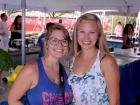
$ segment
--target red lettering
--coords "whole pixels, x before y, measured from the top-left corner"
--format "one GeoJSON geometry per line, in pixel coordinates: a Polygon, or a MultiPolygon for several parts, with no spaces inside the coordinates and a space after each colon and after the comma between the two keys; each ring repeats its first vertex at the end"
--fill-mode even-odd
{"type": "Polygon", "coordinates": [[[43,102],[46,102],[44,103],[49,102],[49,97],[48,99],[49,95],[47,92],[43,92],[42,95],[43,102]]]}

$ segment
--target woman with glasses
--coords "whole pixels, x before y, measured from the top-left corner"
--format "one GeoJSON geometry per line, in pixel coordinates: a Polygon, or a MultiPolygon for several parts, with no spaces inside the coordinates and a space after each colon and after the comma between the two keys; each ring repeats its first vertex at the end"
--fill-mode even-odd
{"type": "Polygon", "coordinates": [[[73,60],[72,64],[70,68],[70,75],[68,81],[72,88],[74,97],[73,100],[73,105],[119,105],[119,70],[115,60],[110,54],[108,48],[106,47],[106,43],[104,37],[102,25],[99,18],[96,15],[88,13],[79,17],[75,25],[74,32],[74,52],[75,56],[73,60]]]}
{"type": "Polygon", "coordinates": [[[68,53],[68,51],[70,44],[70,38],[67,30],[62,26],[54,24],[49,29],[46,35],[45,42],[45,44],[47,52],[43,57],[37,59],[37,60],[25,65],[25,66],[21,72],[20,72],[15,81],[10,91],[8,99],[9,105],[22,105],[22,102],[21,104],[20,100],[24,94],[26,94],[30,105],[68,105],[71,103],[72,97],[72,92],[67,82],[67,76],[64,68],[59,62],[60,58],[61,58],[68,53]]]}

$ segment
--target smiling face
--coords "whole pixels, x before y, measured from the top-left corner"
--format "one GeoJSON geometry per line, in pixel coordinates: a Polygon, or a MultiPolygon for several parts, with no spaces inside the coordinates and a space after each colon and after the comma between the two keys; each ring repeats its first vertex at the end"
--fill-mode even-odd
{"type": "Polygon", "coordinates": [[[67,53],[68,47],[68,41],[63,37],[65,36],[62,30],[59,30],[55,29],[55,31],[54,29],[48,39],[47,44],[47,50],[48,54],[52,56],[53,57],[58,58],[58,59],[62,57],[67,53]]]}
{"type": "Polygon", "coordinates": [[[86,14],[81,15],[77,20],[75,24],[73,36],[74,43],[72,44],[74,45],[73,48],[73,52],[75,56],[77,55],[79,51],[83,50],[87,51],[85,50],[89,50],[92,49],[90,50],[98,49],[104,53],[109,53],[109,51],[107,46],[106,41],[104,34],[102,25],[100,19],[94,14],[90,13],[86,13],[86,14]]]}
{"type": "Polygon", "coordinates": [[[77,38],[78,42],[82,49],[86,49],[87,51],[87,49],[94,48],[98,38],[98,29],[97,25],[95,21],[86,20],[82,20],[78,27],[77,32],[77,38]]]}

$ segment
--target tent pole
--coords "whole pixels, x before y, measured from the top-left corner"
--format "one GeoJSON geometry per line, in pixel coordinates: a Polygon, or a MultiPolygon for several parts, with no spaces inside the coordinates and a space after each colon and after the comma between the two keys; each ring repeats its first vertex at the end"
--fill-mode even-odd
{"type": "Polygon", "coordinates": [[[43,25],[44,29],[46,29],[46,20],[47,8],[44,8],[44,27],[43,25]]]}
{"type": "Polygon", "coordinates": [[[124,21],[124,27],[127,23],[127,16],[125,16],[124,21]]]}
{"type": "Polygon", "coordinates": [[[126,6],[126,11],[125,22],[123,23],[127,24],[128,22],[128,17],[130,14],[130,7],[132,6],[128,5],[127,0],[123,0],[126,6]]]}
{"type": "Polygon", "coordinates": [[[81,6],[80,8],[81,16],[83,11],[83,6],[81,6]]]}
{"type": "Polygon", "coordinates": [[[4,10],[7,15],[7,6],[8,5],[4,4],[4,10]]]}
{"type": "Polygon", "coordinates": [[[73,13],[71,24],[70,28],[72,28],[74,19],[75,19],[75,10],[73,13]]]}
{"type": "Polygon", "coordinates": [[[128,22],[128,18],[130,10],[130,6],[127,6],[126,17],[125,15],[124,22],[124,27],[128,22]]]}
{"type": "Polygon", "coordinates": [[[112,14],[111,23],[111,35],[113,35],[113,30],[114,20],[114,16],[112,14]]]}
{"type": "Polygon", "coordinates": [[[139,40],[138,41],[140,46],[140,12],[138,12],[138,19],[137,23],[138,27],[138,38],[139,40]]]}
{"type": "Polygon", "coordinates": [[[25,49],[25,12],[26,4],[26,0],[21,0],[21,4],[22,14],[22,53],[21,51],[22,55],[22,63],[24,66],[25,62],[25,52],[26,54],[25,49]]]}
{"type": "Polygon", "coordinates": [[[106,16],[106,14],[104,10],[103,12],[103,16],[102,23],[104,29],[104,21],[106,20],[104,20],[106,16]]]}

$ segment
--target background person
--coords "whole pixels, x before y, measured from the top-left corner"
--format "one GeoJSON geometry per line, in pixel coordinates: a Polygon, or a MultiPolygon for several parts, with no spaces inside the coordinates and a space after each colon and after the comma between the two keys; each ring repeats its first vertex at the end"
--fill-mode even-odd
{"type": "Polygon", "coordinates": [[[53,25],[55,24],[51,22],[50,22],[46,24],[46,27],[44,31],[40,36],[38,39],[38,43],[40,47],[39,56],[40,57],[41,57],[45,54],[42,53],[45,53],[43,49],[44,49],[44,45],[45,39],[47,32],[48,29],[53,25]]]}
{"type": "Polygon", "coordinates": [[[126,24],[124,28],[123,35],[123,44],[122,48],[125,49],[134,47],[134,46],[133,42],[132,37],[134,34],[134,29],[132,24],[126,24]]]}
{"type": "Polygon", "coordinates": [[[115,60],[110,54],[106,44],[103,32],[103,28],[99,18],[96,15],[88,13],[79,17],[75,25],[74,32],[74,52],[75,56],[73,60],[72,64],[70,68],[71,72],[68,80],[71,87],[72,87],[74,99],[73,100],[73,105],[119,105],[119,70],[117,64],[115,60]]]}
{"type": "Polygon", "coordinates": [[[0,24],[0,48],[6,51],[8,51],[9,45],[8,46],[9,40],[9,35],[8,26],[6,22],[7,20],[7,15],[4,13],[3,12],[0,16],[1,19],[0,24]]]}
{"type": "Polygon", "coordinates": [[[21,30],[22,22],[22,18],[19,14],[18,17],[17,15],[12,25],[11,26],[10,30],[11,32],[11,36],[9,44],[10,47],[17,47],[15,48],[19,47],[15,44],[11,42],[15,39],[21,39],[21,30]]]}
{"type": "Polygon", "coordinates": [[[115,28],[114,33],[115,31],[116,37],[122,37],[123,32],[123,28],[124,28],[121,22],[119,21],[115,28]]]}
{"type": "Polygon", "coordinates": [[[31,105],[64,105],[64,101],[65,103],[65,105],[69,105],[70,102],[71,104],[72,96],[72,91],[70,87],[67,82],[67,76],[64,67],[60,64],[59,59],[63,57],[68,51],[69,46],[70,42],[70,38],[68,32],[63,26],[57,25],[53,25],[48,31],[45,40],[46,47],[47,53],[42,57],[37,59],[37,61],[34,61],[29,64],[27,64],[19,74],[16,79],[11,89],[9,94],[8,101],[9,105],[21,105],[21,102],[19,101],[26,92],[28,100],[30,104],[31,105]],[[60,78],[60,73],[62,73],[62,75],[60,80],[60,78]],[[63,89],[62,86],[61,82],[65,83],[63,84],[63,89]],[[62,76],[63,77],[63,81],[62,81],[62,76]]]}

